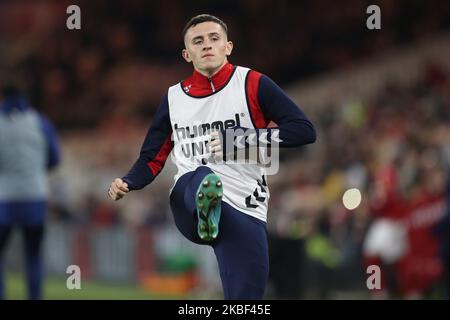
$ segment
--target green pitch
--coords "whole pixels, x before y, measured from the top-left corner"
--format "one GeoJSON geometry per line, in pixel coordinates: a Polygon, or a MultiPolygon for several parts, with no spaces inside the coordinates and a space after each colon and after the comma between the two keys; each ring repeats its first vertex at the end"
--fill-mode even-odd
{"type": "MultiPolygon", "coordinates": [[[[70,299],[89,300],[138,300],[161,299],[186,299],[186,296],[167,296],[154,294],[144,289],[135,286],[125,285],[116,285],[108,283],[104,283],[87,281],[82,281],[81,285],[81,289],[70,290],[66,288],[66,279],[62,278],[46,276],[44,284],[44,291],[43,298],[47,300],[66,300],[70,299]]],[[[6,275],[6,298],[9,300],[17,300],[26,299],[26,286],[23,274],[8,272],[6,275]]]]}

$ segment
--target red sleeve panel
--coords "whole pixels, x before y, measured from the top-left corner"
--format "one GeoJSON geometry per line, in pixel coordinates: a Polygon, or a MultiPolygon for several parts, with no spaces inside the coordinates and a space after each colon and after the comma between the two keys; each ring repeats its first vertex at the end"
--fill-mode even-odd
{"type": "Polygon", "coordinates": [[[251,70],[247,74],[245,86],[247,105],[248,106],[252,122],[255,128],[259,129],[262,128],[266,128],[269,122],[265,118],[260,106],[259,101],[258,95],[260,79],[262,75],[261,73],[251,70]]]}

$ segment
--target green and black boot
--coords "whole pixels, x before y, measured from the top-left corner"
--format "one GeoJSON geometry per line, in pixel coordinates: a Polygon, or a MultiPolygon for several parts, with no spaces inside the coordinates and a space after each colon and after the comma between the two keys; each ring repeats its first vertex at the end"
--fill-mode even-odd
{"type": "Polygon", "coordinates": [[[207,241],[211,241],[217,238],[219,231],[219,224],[221,213],[221,202],[223,194],[223,187],[220,178],[216,174],[212,173],[204,177],[196,193],[196,204],[198,219],[198,233],[201,239],[207,241]]]}

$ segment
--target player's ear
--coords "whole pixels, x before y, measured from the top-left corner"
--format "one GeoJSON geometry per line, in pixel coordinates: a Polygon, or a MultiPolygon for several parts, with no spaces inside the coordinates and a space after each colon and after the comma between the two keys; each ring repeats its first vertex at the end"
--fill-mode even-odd
{"type": "Polygon", "coordinates": [[[230,56],[233,49],[233,42],[231,41],[227,41],[226,48],[226,55],[229,56],[230,56]]]}
{"type": "Polygon", "coordinates": [[[188,49],[183,49],[182,51],[182,55],[185,60],[189,63],[192,62],[192,61],[187,50],[188,49]]]}

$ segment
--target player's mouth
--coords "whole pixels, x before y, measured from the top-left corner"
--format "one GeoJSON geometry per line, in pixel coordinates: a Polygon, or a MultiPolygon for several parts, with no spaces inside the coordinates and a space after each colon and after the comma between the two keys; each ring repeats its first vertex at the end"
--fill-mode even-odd
{"type": "Polygon", "coordinates": [[[212,54],[206,54],[202,56],[202,58],[211,57],[215,56],[212,54]]]}

